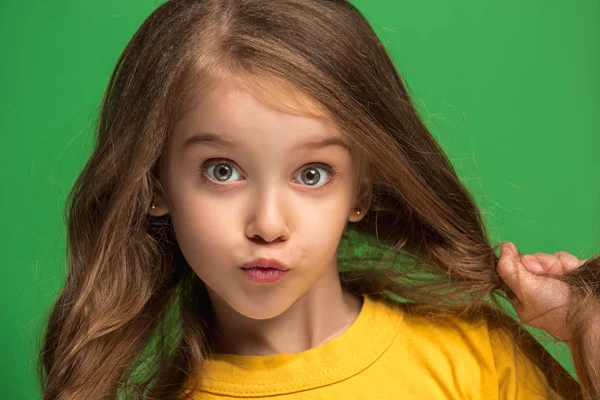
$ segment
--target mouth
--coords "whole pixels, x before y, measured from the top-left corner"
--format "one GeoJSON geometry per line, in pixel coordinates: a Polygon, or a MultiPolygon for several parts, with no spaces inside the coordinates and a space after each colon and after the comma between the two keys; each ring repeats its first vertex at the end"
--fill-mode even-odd
{"type": "Polygon", "coordinates": [[[264,284],[277,282],[289,273],[289,270],[283,270],[275,268],[262,268],[253,267],[249,268],[241,268],[244,272],[245,277],[254,282],[264,284]]]}
{"type": "Polygon", "coordinates": [[[249,269],[272,270],[281,271],[285,271],[290,270],[285,264],[278,260],[273,258],[258,258],[243,265],[241,268],[245,270],[249,269]]]}
{"type": "Polygon", "coordinates": [[[279,260],[272,258],[258,258],[245,264],[241,268],[244,272],[245,277],[253,281],[259,283],[274,283],[283,278],[289,272],[289,268],[279,260]]]}

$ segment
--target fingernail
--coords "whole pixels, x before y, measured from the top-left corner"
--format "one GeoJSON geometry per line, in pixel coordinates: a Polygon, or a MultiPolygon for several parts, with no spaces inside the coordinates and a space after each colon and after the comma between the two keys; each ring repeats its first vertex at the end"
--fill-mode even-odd
{"type": "Polygon", "coordinates": [[[523,263],[528,270],[539,272],[544,271],[544,269],[542,266],[542,265],[537,262],[525,262],[523,263]]]}

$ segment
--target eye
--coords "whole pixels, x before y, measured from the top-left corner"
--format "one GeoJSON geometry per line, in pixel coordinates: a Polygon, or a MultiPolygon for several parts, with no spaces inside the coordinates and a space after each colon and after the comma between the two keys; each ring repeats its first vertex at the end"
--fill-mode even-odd
{"type": "MultiPolygon", "coordinates": [[[[314,164],[303,169],[296,177],[301,177],[297,180],[309,186],[318,189],[322,188],[328,184],[333,180],[333,177],[337,175],[338,171],[327,165],[323,164],[314,164]],[[327,179],[322,179],[324,175],[327,179]],[[317,183],[322,182],[321,185],[317,183]]],[[[214,162],[210,162],[201,167],[201,169],[208,178],[211,184],[221,186],[235,181],[228,181],[237,169],[232,163],[225,161],[218,161],[214,162]]]]}
{"type": "Polygon", "coordinates": [[[228,179],[233,175],[233,171],[237,169],[230,163],[222,161],[219,161],[208,164],[202,168],[204,172],[209,178],[213,183],[217,184],[223,183],[227,183],[227,179],[228,179]],[[212,176],[216,176],[213,180],[212,176]]]}
{"type": "Polygon", "coordinates": [[[330,167],[323,164],[316,164],[303,169],[297,176],[300,176],[300,181],[305,183],[309,186],[319,189],[325,186],[331,182],[333,178],[337,173],[334,169],[330,167]],[[321,178],[323,175],[319,170],[325,171],[325,176],[329,175],[331,176],[327,179],[322,180],[321,178]],[[319,181],[325,181],[321,185],[316,185],[319,181]]]}

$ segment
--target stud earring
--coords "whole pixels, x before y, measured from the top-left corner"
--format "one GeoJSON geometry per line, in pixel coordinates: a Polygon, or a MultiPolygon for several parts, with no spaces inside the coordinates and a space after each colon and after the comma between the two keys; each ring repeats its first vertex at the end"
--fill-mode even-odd
{"type": "Polygon", "coordinates": [[[361,214],[361,210],[359,209],[358,208],[355,212],[359,215],[361,214]]]}
{"type": "Polygon", "coordinates": [[[155,210],[156,207],[154,201],[151,205],[151,209],[154,210],[155,210]]]}

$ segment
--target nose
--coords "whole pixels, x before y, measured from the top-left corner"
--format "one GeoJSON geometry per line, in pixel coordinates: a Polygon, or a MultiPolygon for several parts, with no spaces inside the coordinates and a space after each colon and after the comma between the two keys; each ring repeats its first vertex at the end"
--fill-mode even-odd
{"type": "Polygon", "coordinates": [[[246,227],[246,236],[253,241],[265,242],[269,243],[274,242],[287,241],[289,234],[286,218],[285,206],[281,194],[274,189],[270,189],[262,196],[250,207],[250,218],[246,227]]]}

